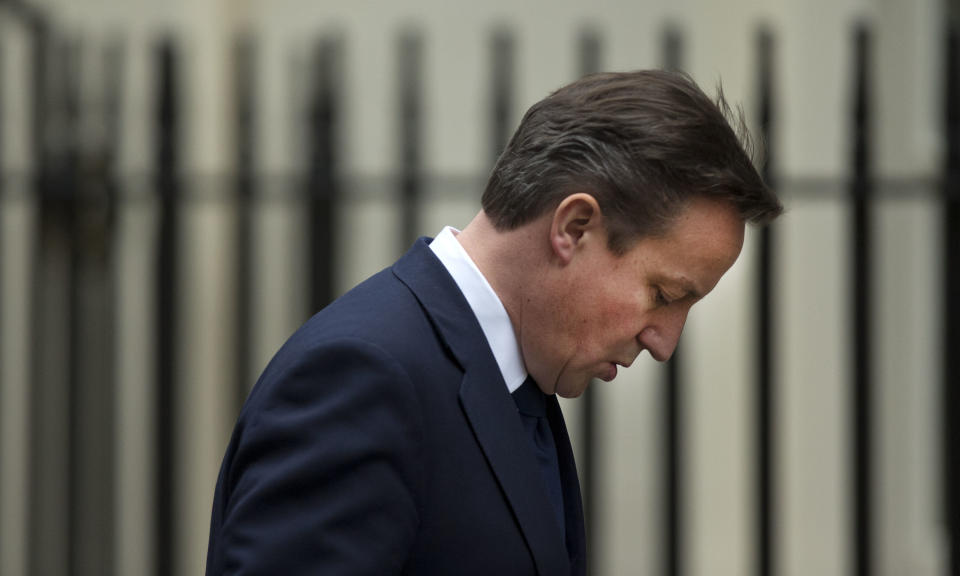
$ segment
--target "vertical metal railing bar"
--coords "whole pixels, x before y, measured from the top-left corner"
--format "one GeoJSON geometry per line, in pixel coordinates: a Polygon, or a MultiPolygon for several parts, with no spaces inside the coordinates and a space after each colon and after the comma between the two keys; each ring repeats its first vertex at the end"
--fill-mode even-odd
{"type": "MultiPolygon", "coordinates": [[[[5,101],[7,85],[6,80],[6,70],[5,49],[3,39],[0,37],[0,214],[3,214],[5,201],[6,203],[5,186],[7,180],[5,142],[6,134],[5,101]]],[[[4,334],[6,327],[4,319],[4,262],[0,257],[0,367],[6,366],[8,361],[5,357],[4,334]]],[[[5,501],[4,478],[0,475],[0,519],[5,517],[6,511],[4,507],[5,501]]],[[[5,451],[6,441],[4,434],[4,427],[0,424],[0,462],[7,458],[5,451]]],[[[6,546],[0,543],[0,568],[7,565],[7,559],[5,558],[6,546]]],[[[0,369],[0,398],[5,397],[2,368],[0,369]]],[[[0,521],[0,541],[6,530],[1,519],[0,521]]],[[[0,256],[2,256],[3,247],[0,243],[0,256]]],[[[2,235],[2,227],[0,227],[0,235],[2,235]]],[[[0,406],[0,414],[2,414],[2,406],[0,406]]],[[[4,23],[0,21],[0,27],[4,23]]]]}
{"type": "MultiPolygon", "coordinates": [[[[71,573],[81,575],[111,574],[112,553],[113,406],[115,394],[112,377],[113,311],[113,191],[111,181],[116,149],[116,107],[119,102],[119,45],[95,52],[89,44],[84,46],[71,46],[68,128],[76,136],[70,139],[71,168],[67,173],[73,181],[75,213],[72,246],[74,258],[72,347],[75,355],[72,370],[74,381],[73,447],[71,451],[73,497],[71,573]],[[79,58],[88,49],[101,60],[99,83],[96,100],[81,97],[79,78],[87,77],[92,58],[79,58]]],[[[92,87],[93,81],[84,81],[82,85],[92,87]]]]}
{"type": "Polygon", "coordinates": [[[490,97],[491,107],[491,128],[490,137],[491,165],[494,165],[507,144],[511,134],[511,116],[514,108],[515,74],[515,41],[513,35],[507,27],[500,27],[494,31],[491,40],[491,68],[490,72],[491,84],[491,93],[490,97]]]}
{"type": "Polygon", "coordinates": [[[661,60],[663,69],[671,71],[679,71],[683,70],[685,57],[684,48],[684,40],[682,30],[679,24],[673,22],[669,22],[664,26],[662,34],[662,48],[661,60]]]}
{"type": "Polygon", "coordinates": [[[943,321],[942,422],[942,495],[945,530],[948,540],[948,574],[960,575],[960,495],[956,492],[960,480],[960,425],[956,422],[960,412],[960,393],[957,386],[960,381],[960,356],[956,353],[960,348],[960,303],[955,296],[960,293],[960,40],[957,21],[950,20],[947,26],[946,40],[944,108],[946,139],[943,191],[943,264],[944,268],[943,291],[944,312],[943,321]]]}
{"type": "Polygon", "coordinates": [[[79,542],[81,523],[81,495],[79,480],[83,463],[80,459],[82,429],[81,420],[83,385],[81,371],[82,358],[81,345],[83,316],[80,271],[82,255],[79,220],[81,199],[79,182],[80,114],[79,43],[74,39],[56,44],[59,83],[56,102],[59,129],[57,135],[59,142],[57,153],[58,158],[55,185],[64,212],[69,254],[68,378],[67,388],[68,418],[67,478],[68,492],[66,517],[67,533],[67,573],[73,576],[78,575],[79,542]]]}
{"type": "MultiPolygon", "coordinates": [[[[756,323],[757,366],[755,399],[756,437],[756,463],[755,478],[757,494],[755,527],[756,571],[757,576],[773,576],[776,571],[776,535],[775,463],[773,457],[776,441],[776,408],[777,392],[774,379],[775,319],[775,301],[773,287],[773,253],[775,236],[772,224],[760,229],[756,275],[757,300],[756,323]]],[[[768,187],[776,189],[774,170],[775,149],[774,116],[774,93],[775,47],[773,33],[765,27],[759,31],[757,40],[760,146],[763,151],[762,175],[768,187]]]]}
{"type": "MultiPolygon", "coordinates": [[[[665,367],[667,371],[664,394],[663,436],[664,488],[664,544],[663,573],[667,576],[680,576],[684,573],[683,518],[684,511],[683,494],[684,479],[683,474],[683,449],[684,445],[683,430],[683,391],[682,352],[679,345],[665,367]]],[[[671,24],[664,28],[662,40],[662,56],[663,68],[669,70],[681,70],[683,59],[683,38],[679,28],[671,24]]]]}
{"type": "Polygon", "coordinates": [[[407,30],[400,36],[398,53],[399,57],[398,73],[399,91],[399,128],[400,160],[401,240],[403,249],[409,247],[416,238],[419,230],[418,214],[423,190],[422,149],[422,122],[423,96],[422,92],[423,46],[422,34],[414,30],[407,30]]]}
{"type": "Polygon", "coordinates": [[[73,520],[71,475],[74,465],[71,461],[71,430],[73,422],[72,366],[75,356],[70,348],[73,319],[71,302],[72,258],[70,243],[72,210],[66,166],[63,102],[58,99],[63,96],[66,85],[63,69],[65,50],[57,44],[49,20],[37,12],[32,20],[33,158],[36,171],[35,190],[38,207],[34,260],[31,359],[31,443],[29,555],[29,572],[33,574],[69,574],[73,520]]]}
{"type": "MultiPolygon", "coordinates": [[[[44,137],[47,121],[46,107],[49,30],[45,20],[38,15],[29,20],[31,52],[29,99],[32,103],[30,131],[32,135],[30,155],[32,160],[33,177],[30,185],[32,193],[38,204],[38,228],[32,240],[30,280],[33,296],[30,315],[31,328],[30,363],[30,386],[29,409],[31,413],[28,445],[29,463],[27,482],[28,487],[41,471],[41,464],[38,449],[41,445],[36,418],[40,411],[36,403],[43,398],[40,392],[41,383],[38,368],[41,362],[39,352],[41,323],[39,319],[42,308],[38,293],[42,282],[42,271],[39,262],[43,254],[42,239],[43,200],[45,193],[47,163],[44,137]]],[[[39,511],[42,498],[35,485],[28,492],[29,502],[26,527],[27,535],[26,540],[28,549],[26,564],[27,573],[33,575],[39,572],[38,557],[43,550],[36,535],[40,532],[39,511]]]]}
{"type": "MultiPolygon", "coordinates": [[[[5,115],[6,107],[5,102],[7,86],[6,77],[6,63],[5,56],[6,52],[4,42],[0,38],[0,204],[5,200],[5,187],[7,178],[5,145],[6,131],[6,120],[5,115]]],[[[3,266],[0,264],[0,303],[3,303],[3,266]]],[[[0,304],[0,331],[2,331],[4,325],[2,313],[4,308],[0,304]]],[[[0,366],[3,366],[3,350],[0,346],[0,366]]],[[[0,517],[2,517],[3,510],[0,506],[0,517]]],[[[0,438],[0,446],[2,446],[2,438],[0,438]]],[[[0,26],[2,26],[2,21],[0,21],[0,26]]]]}
{"type": "Polygon", "coordinates": [[[96,446],[102,451],[101,468],[96,479],[99,502],[89,514],[89,522],[99,526],[102,532],[100,574],[108,575],[117,573],[114,565],[116,543],[115,506],[117,454],[113,440],[117,431],[116,414],[117,390],[116,357],[117,301],[116,275],[117,199],[119,191],[118,176],[118,162],[120,146],[120,112],[122,105],[123,72],[125,63],[123,47],[118,39],[106,46],[103,54],[104,70],[104,92],[101,110],[103,121],[103,140],[96,181],[101,188],[97,220],[101,225],[97,239],[100,244],[99,257],[103,259],[104,274],[103,279],[104,292],[101,296],[103,337],[101,398],[97,407],[103,417],[96,446]]]}
{"type": "Polygon", "coordinates": [[[237,366],[233,415],[239,414],[251,384],[248,379],[252,377],[251,342],[252,285],[253,280],[252,259],[252,205],[255,192],[255,155],[254,151],[255,133],[255,93],[256,79],[254,65],[254,42],[249,33],[243,33],[235,39],[233,50],[233,75],[235,102],[234,114],[235,146],[234,150],[236,231],[236,309],[235,355],[237,366]]]}
{"type": "Polygon", "coordinates": [[[851,199],[852,280],[851,284],[852,318],[851,344],[853,355],[853,385],[850,398],[853,471],[851,477],[852,575],[869,576],[872,572],[872,495],[871,470],[874,442],[871,435],[872,425],[873,390],[871,379],[871,327],[870,314],[872,299],[870,288],[872,250],[870,201],[872,184],[870,180],[871,158],[871,111],[869,106],[871,35],[866,25],[860,24],[855,30],[853,133],[851,199]]]}
{"type": "Polygon", "coordinates": [[[312,267],[311,284],[311,312],[315,312],[333,301],[335,287],[334,276],[336,264],[336,209],[340,200],[337,173],[339,144],[338,139],[340,104],[339,100],[341,43],[338,37],[326,37],[318,44],[314,64],[316,71],[311,97],[310,124],[309,194],[310,210],[311,263],[312,267]]]}
{"type": "Polygon", "coordinates": [[[80,46],[76,40],[56,43],[59,85],[57,102],[59,131],[56,131],[58,159],[54,185],[58,192],[68,227],[65,231],[69,238],[69,276],[70,304],[68,321],[68,365],[67,402],[68,406],[67,477],[69,495],[67,499],[67,573],[73,575],[79,574],[78,562],[81,552],[79,545],[82,516],[80,482],[82,464],[80,457],[82,434],[82,410],[83,378],[81,372],[83,361],[81,346],[83,314],[83,304],[80,284],[82,252],[80,224],[79,148],[80,128],[80,60],[78,53],[80,46]]]}
{"type": "MultiPolygon", "coordinates": [[[[591,553],[594,544],[597,540],[598,498],[599,490],[596,485],[599,477],[598,470],[602,445],[600,439],[598,398],[601,388],[591,384],[584,392],[580,401],[582,413],[582,436],[581,445],[583,449],[580,475],[582,480],[587,548],[588,573],[596,573],[599,562],[595,554],[591,553]]],[[[578,40],[578,76],[585,76],[602,70],[602,40],[599,32],[593,28],[584,28],[580,33],[578,40]]]]}
{"type": "Polygon", "coordinates": [[[159,43],[155,56],[156,90],[154,135],[155,141],[155,193],[158,197],[159,215],[157,254],[156,369],[157,481],[155,502],[157,575],[172,574],[174,547],[173,528],[174,516],[173,512],[175,477],[173,450],[174,420],[174,392],[177,356],[176,352],[177,276],[177,240],[178,218],[177,202],[180,198],[178,176],[179,107],[178,102],[178,56],[172,39],[168,38],[159,43]]]}

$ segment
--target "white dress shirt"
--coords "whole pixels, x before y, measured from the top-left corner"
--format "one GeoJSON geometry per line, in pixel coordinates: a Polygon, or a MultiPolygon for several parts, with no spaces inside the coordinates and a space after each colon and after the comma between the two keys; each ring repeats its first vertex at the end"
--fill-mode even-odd
{"type": "Polygon", "coordinates": [[[429,246],[453,278],[464,296],[477,319],[496,360],[509,392],[512,393],[523,384],[527,377],[527,373],[517,339],[508,315],[501,301],[479,269],[456,238],[459,231],[447,225],[436,237],[429,246]]]}

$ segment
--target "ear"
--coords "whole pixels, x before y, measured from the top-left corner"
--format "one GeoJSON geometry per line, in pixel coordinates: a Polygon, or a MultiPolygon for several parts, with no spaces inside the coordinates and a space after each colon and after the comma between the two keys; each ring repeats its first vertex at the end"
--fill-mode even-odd
{"type": "Polygon", "coordinates": [[[550,241],[553,252],[564,265],[569,262],[584,242],[602,238],[603,224],[600,208],[596,200],[592,195],[585,193],[574,193],[563,199],[554,211],[550,231],[550,241]]]}

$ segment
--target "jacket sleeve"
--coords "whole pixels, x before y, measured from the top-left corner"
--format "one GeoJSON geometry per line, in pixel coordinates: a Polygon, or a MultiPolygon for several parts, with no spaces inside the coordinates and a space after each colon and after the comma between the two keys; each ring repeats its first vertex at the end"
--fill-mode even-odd
{"type": "Polygon", "coordinates": [[[418,526],[418,499],[422,429],[420,410],[410,379],[398,362],[377,346],[360,340],[346,340],[302,351],[283,369],[273,371],[277,376],[260,380],[236,429],[221,471],[222,492],[213,514],[221,513],[219,536],[211,538],[210,554],[221,555],[210,566],[221,566],[225,575],[303,574],[376,575],[400,574],[412,546],[418,526]]]}

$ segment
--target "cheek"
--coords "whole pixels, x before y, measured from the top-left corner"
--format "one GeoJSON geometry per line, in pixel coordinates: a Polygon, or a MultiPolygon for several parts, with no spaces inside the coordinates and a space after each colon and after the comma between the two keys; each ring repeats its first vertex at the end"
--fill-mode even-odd
{"type": "Polygon", "coordinates": [[[570,295],[550,302],[544,302],[529,316],[538,320],[534,323],[523,326],[521,347],[528,370],[533,369],[541,371],[545,375],[549,373],[551,379],[556,377],[557,372],[576,352],[580,345],[579,337],[583,329],[582,320],[587,317],[580,314],[582,303],[570,295]]]}
{"type": "Polygon", "coordinates": [[[622,293],[611,295],[597,310],[597,329],[596,334],[599,345],[622,347],[627,343],[635,339],[647,321],[650,309],[644,300],[644,294],[634,292],[632,294],[626,291],[622,293]]]}
{"type": "Polygon", "coordinates": [[[572,360],[579,357],[581,361],[574,364],[591,363],[624,347],[623,343],[635,337],[634,331],[638,309],[642,307],[640,300],[643,294],[637,294],[635,285],[609,275],[602,275],[599,271],[587,278],[581,276],[579,285],[569,285],[565,296],[551,312],[549,335],[543,334],[552,341],[543,344],[555,359],[572,360]]]}
{"type": "Polygon", "coordinates": [[[592,319],[595,314],[590,308],[588,302],[569,292],[568,295],[549,309],[540,330],[536,334],[535,339],[539,357],[548,363],[553,371],[560,370],[591,345],[592,319]]]}
{"type": "Polygon", "coordinates": [[[605,350],[613,343],[623,339],[623,335],[627,330],[628,313],[621,304],[607,294],[601,294],[586,303],[575,327],[579,351],[593,354],[600,350],[605,350]]]}

